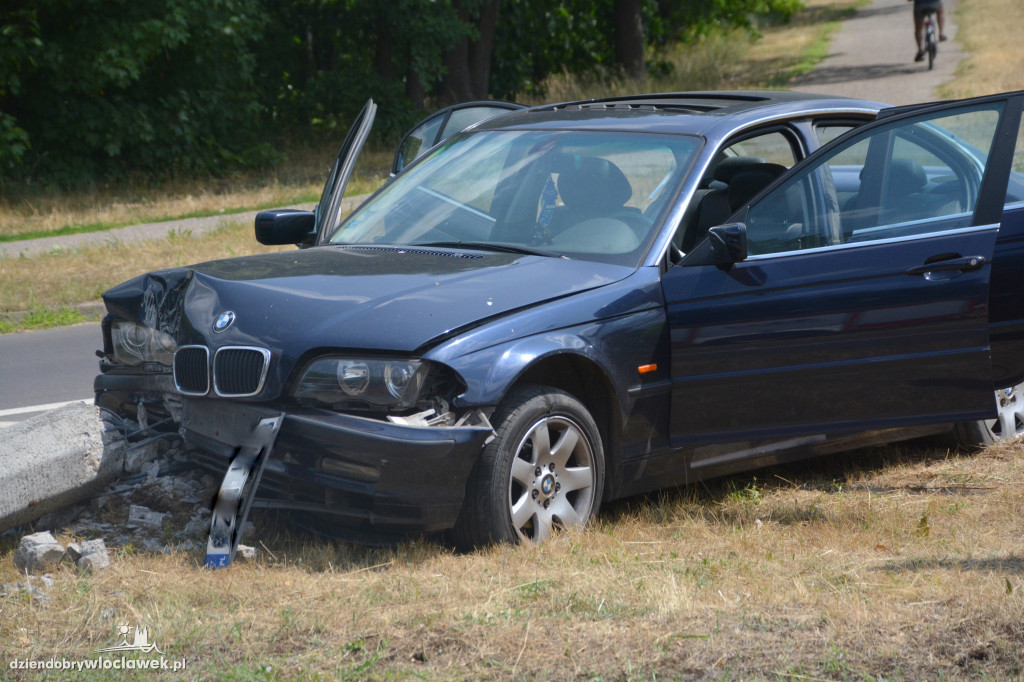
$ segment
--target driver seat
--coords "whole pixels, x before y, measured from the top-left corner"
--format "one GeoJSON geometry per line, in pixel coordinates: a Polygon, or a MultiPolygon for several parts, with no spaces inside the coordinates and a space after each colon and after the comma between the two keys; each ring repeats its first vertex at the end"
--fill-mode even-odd
{"type": "MultiPolygon", "coordinates": [[[[615,164],[601,157],[574,158],[571,168],[564,168],[557,178],[557,189],[563,205],[555,209],[549,228],[553,236],[572,225],[595,218],[606,218],[628,209],[623,206],[632,196],[632,188],[624,173],[615,164]]],[[[639,214],[639,209],[633,209],[639,214]]]]}

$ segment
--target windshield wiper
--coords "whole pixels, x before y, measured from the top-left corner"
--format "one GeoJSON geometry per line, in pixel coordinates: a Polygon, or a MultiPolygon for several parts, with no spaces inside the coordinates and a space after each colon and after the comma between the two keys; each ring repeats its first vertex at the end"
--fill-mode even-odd
{"type": "Polygon", "coordinates": [[[432,242],[415,244],[415,246],[427,247],[460,248],[495,251],[499,252],[569,259],[565,254],[551,251],[524,246],[499,243],[468,241],[438,241],[432,242]]]}

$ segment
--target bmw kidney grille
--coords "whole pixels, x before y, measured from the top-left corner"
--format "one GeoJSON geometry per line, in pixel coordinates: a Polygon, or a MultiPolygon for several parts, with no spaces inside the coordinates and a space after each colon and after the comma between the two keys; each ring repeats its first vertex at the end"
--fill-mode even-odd
{"type": "Polygon", "coordinates": [[[175,352],[173,369],[176,388],[183,394],[199,396],[208,394],[212,385],[214,393],[221,397],[246,397],[258,394],[262,388],[268,371],[271,354],[269,350],[257,347],[229,346],[217,349],[210,362],[210,350],[204,346],[182,346],[175,352]]]}

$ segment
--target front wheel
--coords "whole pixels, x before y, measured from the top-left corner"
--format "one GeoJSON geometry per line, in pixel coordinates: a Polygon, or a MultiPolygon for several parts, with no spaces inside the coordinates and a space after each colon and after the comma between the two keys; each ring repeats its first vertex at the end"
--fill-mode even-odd
{"type": "Polygon", "coordinates": [[[604,452],[599,430],[585,406],[568,393],[548,387],[532,386],[514,390],[498,407],[492,420],[496,436],[484,449],[471,475],[460,516],[450,535],[455,545],[463,550],[498,542],[544,542],[557,529],[582,528],[600,507],[604,480],[604,452]]]}
{"type": "Polygon", "coordinates": [[[986,446],[1024,433],[1024,382],[995,392],[997,415],[994,419],[962,423],[957,426],[956,435],[961,444],[972,446],[986,446]]]}

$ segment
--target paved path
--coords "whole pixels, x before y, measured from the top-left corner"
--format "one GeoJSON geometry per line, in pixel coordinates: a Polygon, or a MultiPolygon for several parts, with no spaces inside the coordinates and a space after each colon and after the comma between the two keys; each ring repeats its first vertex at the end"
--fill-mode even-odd
{"type": "Polygon", "coordinates": [[[940,98],[934,92],[941,84],[952,79],[956,66],[964,55],[956,43],[955,0],[944,0],[946,20],[945,32],[949,40],[940,44],[934,70],[928,71],[927,62],[914,62],[915,45],[913,38],[912,4],[904,0],[876,0],[844,23],[831,42],[828,57],[812,71],[794,81],[790,89],[861,98],[897,105],[932,101],[940,98]]]}
{"type": "Polygon", "coordinates": [[[191,218],[143,224],[139,224],[101,231],[10,242],[0,242],[0,257],[32,256],[51,252],[57,250],[74,250],[85,246],[127,243],[141,240],[163,238],[173,232],[196,235],[212,231],[230,223],[241,222],[252,224],[258,211],[197,218],[191,218]]]}
{"type": "MultiPolygon", "coordinates": [[[[95,232],[10,242],[0,242],[0,258],[37,255],[51,252],[55,250],[73,250],[86,246],[134,242],[149,239],[162,239],[173,233],[198,235],[215,230],[228,224],[240,222],[252,226],[258,210],[246,212],[197,218],[190,218],[135,225],[95,232]]],[[[369,195],[364,194],[345,198],[342,205],[343,212],[351,211],[369,195]]],[[[310,205],[288,207],[306,210],[313,210],[310,205]]]]}

